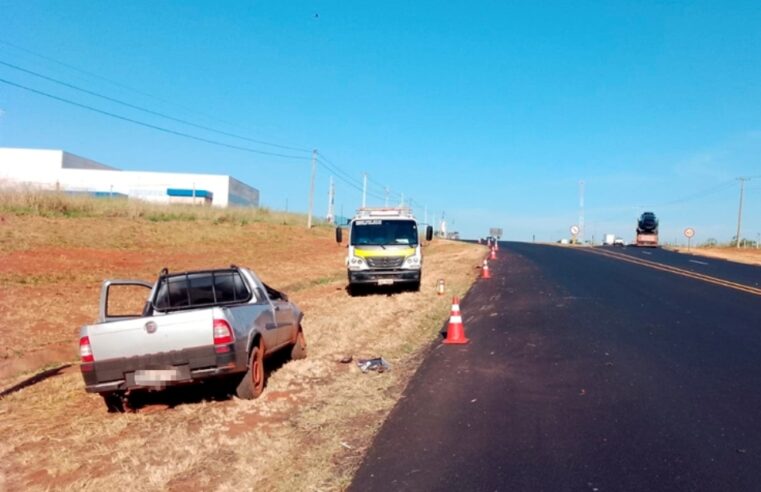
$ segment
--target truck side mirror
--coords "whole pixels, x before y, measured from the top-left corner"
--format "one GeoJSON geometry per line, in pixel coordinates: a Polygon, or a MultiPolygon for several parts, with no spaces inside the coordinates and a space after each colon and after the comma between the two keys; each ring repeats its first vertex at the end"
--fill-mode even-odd
{"type": "Polygon", "coordinates": [[[426,236],[425,236],[427,241],[431,241],[433,237],[433,227],[430,225],[429,224],[426,228],[426,236]]]}
{"type": "Polygon", "coordinates": [[[340,227],[336,227],[335,234],[336,242],[340,244],[341,242],[342,244],[342,228],[340,227]]]}

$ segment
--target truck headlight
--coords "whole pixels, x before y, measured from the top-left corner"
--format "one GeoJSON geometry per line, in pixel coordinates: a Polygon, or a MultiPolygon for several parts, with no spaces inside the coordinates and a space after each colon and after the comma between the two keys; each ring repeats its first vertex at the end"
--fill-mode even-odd
{"type": "Polygon", "coordinates": [[[360,257],[354,256],[353,256],[349,258],[349,260],[348,265],[350,269],[363,269],[367,267],[364,259],[360,257]]]}
{"type": "Polygon", "coordinates": [[[404,261],[403,267],[406,268],[419,268],[421,264],[421,258],[418,256],[414,255],[414,256],[407,257],[404,261]]]}

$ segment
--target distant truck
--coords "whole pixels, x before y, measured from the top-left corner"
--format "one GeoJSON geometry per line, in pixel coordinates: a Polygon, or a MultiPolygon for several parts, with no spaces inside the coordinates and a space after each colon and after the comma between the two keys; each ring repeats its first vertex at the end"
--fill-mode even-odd
{"type": "Polygon", "coordinates": [[[605,234],[603,238],[603,245],[611,246],[614,245],[616,239],[615,234],[605,234]]]}
{"type": "MultiPolygon", "coordinates": [[[[360,208],[349,224],[349,241],[346,262],[349,292],[353,295],[363,286],[405,285],[419,291],[421,279],[423,259],[417,222],[409,208],[360,208]]],[[[430,225],[426,227],[425,238],[429,242],[433,236],[433,229],[430,225]]],[[[343,239],[343,229],[339,227],[336,230],[336,242],[341,243],[343,239]]]]}
{"type": "Polygon", "coordinates": [[[642,247],[658,247],[658,232],[659,222],[654,213],[652,212],[645,212],[640,216],[637,225],[635,245],[642,247]]]}
{"type": "Polygon", "coordinates": [[[171,273],[164,269],[155,284],[134,280],[107,280],[102,284],[98,323],[81,327],[79,342],[82,374],[86,391],[101,394],[109,411],[122,413],[129,404],[128,393],[137,390],[156,390],[172,385],[196,382],[216,378],[220,383],[223,376],[232,382],[237,396],[244,399],[254,399],[263,392],[265,377],[263,358],[282,349],[289,349],[294,360],[306,357],[306,345],[301,323],[303,314],[284,294],[266,285],[249,269],[232,266],[224,269],[171,273]],[[142,287],[150,290],[141,313],[112,313],[108,307],[113,288],[142,287]]]}

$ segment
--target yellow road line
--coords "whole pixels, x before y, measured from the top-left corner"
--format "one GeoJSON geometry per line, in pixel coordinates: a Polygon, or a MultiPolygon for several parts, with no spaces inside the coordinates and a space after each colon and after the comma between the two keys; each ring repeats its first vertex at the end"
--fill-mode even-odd
{"type": "Polygon", "coordinates": [[[761,288],[753,287],[694,272],[644,259],[634,257],[621,253],[589,248],[580,248],[578,249],[595,254],[659,270],[699,280],[721,286],[761,296],[761,288]]]}

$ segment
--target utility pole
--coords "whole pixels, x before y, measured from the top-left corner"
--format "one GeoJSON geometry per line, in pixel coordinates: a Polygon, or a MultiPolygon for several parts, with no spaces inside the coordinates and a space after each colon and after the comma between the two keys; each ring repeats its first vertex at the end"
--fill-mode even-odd
{"type": "Polygon", "coordinates": [[[740,182],[740,197],[739,204],[737,225],[736,238],[736,248],[740,248],[741,219],[742,219],[743,196],[744,188],[744,182],[750,180],[750,178],[744,177],[737,178],[740,182]]]}
{"type": "Polygon", "coordinates": [[[579,225],[578,223],[579,230],[578,239],[579,237],[579,242],[583,244],[584,230],[584,181],[580,179],[579,184],[579,207],[580,205],[579,214],[579,225]]]}
{"type": "Polygon", "coordinates": [[[316,172],[317,158],[317,151],[315,148],[312,152],[312,164],[310,185],[309,200],[309,204],[307,226],[308,229],[311,229],[312,225],[313,204],[314,200],[314,193],[316,172]]]}
{"type": "Polygon", "coordinates": [[[366,206],[367,183],[367,172],[363,173],[363,183],[362,204],[362,208],[365,208],[366,206]]]}
{"type": "Polygon", "coordinates": [[[334,196],[335,192],[334,187],[333,178],[334,177],[330,176],[329,184],[328,197],[328,209],[326,219],[329,224],[334,224],[334,196]]]}

